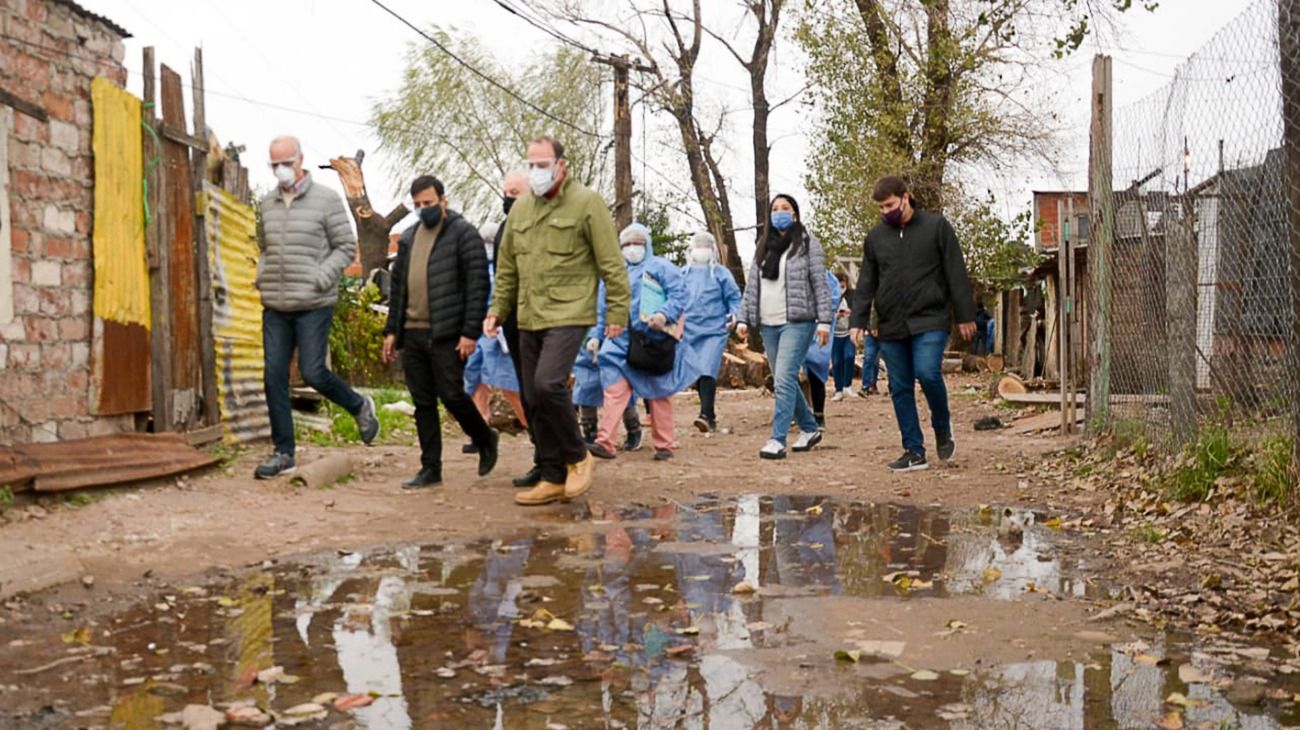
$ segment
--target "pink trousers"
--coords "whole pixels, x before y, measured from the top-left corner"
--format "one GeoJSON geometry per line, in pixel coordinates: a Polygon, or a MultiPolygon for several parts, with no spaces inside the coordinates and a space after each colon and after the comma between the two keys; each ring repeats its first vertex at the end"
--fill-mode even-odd
{"type": "MultiPolygon", "coordinates": [[[[616,451],[616,446],[613,439],[622,420],[622,415],[633,395],[633,391],[627,380],[624,379],[604,390],[604,400],[599,429],[596,442],[611,452],[616,451]]],[[[677,446],[675,440],[672,399],[666,398],[648,401],[650,407],[652,440],[656,450],[674,450],[677,446]]]]}

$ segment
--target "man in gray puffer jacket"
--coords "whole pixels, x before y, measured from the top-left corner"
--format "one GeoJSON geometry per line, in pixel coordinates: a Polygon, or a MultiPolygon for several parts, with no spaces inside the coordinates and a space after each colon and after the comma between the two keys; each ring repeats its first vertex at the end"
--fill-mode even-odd
{"type": "Polygon", "coordinates": [[[255,470],[256,478],[267,479],[293,471],[295,447],[289,380],[290,362],[296,348],[299,371],[308,384],[355,417],[362,440],[369,445],[380,431],[373,400],[359,394],[326,367],[326,355],[341,274],[355,256],[356,241],[344,203],[336,192],[316,185],[302,167],[303,157],[298,139],[288,136],[276,138],[270,146],[271,166],[280,186],[262,200],[262,253],[258,263],[256,284],[263,302],[264,382],[275,453],[255,470]]]}

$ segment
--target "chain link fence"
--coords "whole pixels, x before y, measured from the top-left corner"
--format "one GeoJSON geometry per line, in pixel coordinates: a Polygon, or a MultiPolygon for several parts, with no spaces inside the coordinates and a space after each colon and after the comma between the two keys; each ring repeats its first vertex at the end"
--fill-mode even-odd
{"type": "Polygon", "coordinates": [[[1107,108],[1110,78],[1142,71],[1123,62],[1104,66],[1104,77],[1095,83],[1090,208],[1095,234],[1088,255],[1087,287],[1090,409],[1094,427],[1139,428],[1156,443],[1177,446],[1194,442],[1209,425],[1231,428],[1248,447],[1268,438],[1291,449],[1300,421],[1297,356],[1296,224],[1300,203],[1296,130],[1300,128],[1300,59],[1287,57],[1298,41],[1288,5],[1300,9],[1300,0],[1257,0],[1178,67],[1167,85],[1137,102],[1112,111],[1107,108]]]}

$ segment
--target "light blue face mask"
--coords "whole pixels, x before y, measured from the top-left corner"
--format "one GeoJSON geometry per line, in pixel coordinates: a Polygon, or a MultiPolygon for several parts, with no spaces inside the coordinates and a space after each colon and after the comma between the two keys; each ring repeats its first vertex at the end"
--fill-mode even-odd
{"type": "Polygon", "coordinates": [[[793,213],[790,211],[775,211],[771,213],[771,225],[779,231],[785,231],[794,223],[793,213]]]}
{"type": "Polygon", "coordinates": [[[530,170],[529,176],[531,189],[536,196],[542,197],[554,186],[555,165],[545,168],[535,167],[530,170]]]}

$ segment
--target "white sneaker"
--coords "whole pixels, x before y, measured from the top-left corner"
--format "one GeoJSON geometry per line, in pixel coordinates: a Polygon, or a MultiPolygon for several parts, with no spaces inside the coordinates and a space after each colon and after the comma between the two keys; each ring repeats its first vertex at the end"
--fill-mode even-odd
{"type": "Polygon", "coordinates": [[[812,432],[801,432],[792,447],[792,451],[797,452],[805,452],[809,451],[816,445],[821,442],[823,437],[822,432],[819,430],[812,432]]]}
{"type": "Polygon", "coordinates": [[[851,388],[845,390],[845,393],[852,397],[860,399],[864,399],[867,397],[865,393],[860,390],[851,388]]]}
{"type": "Polygon", "coordinates": [[[837,390],[832,397],[832,401],[838,402],[843,400],[845,396],[845,392],[841,390],[837,390]]]}
{"type": "Polygon", "coordinates": [[[783,459],[787,456],[785,446],[775,439],[770,439],[760,450],[759,454],[762,459],[783,459]]]}

